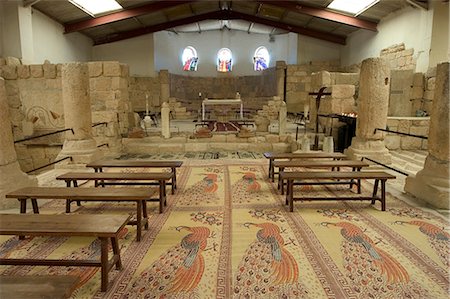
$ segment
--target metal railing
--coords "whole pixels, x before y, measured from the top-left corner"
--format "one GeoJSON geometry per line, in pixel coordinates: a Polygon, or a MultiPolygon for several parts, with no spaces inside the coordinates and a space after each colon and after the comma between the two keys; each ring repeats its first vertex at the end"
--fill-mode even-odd
{"type": "Polygon", "coordinates": [[[13,142],[16,143],[22,142],[38,138],[55,134],[67,131],[71,130],[70,131],[74,134],[74,132],[72,128],[68,128],[70,129],[65,129],[59,130],[52,132],[40,135],[34,136],[29,137],[15,141],[13,142]]]}
{"type": "Polygon", "coordinates": [[[386,168],[394,171],[406,176],[409,176],[409,174],[402,171],[386,165],[382,163],[371,159],[366,157],[362,157],[361,160],[362,162],[365,159],[374,163],[378,165],[382,166],[386,168]]]}
{"type": "Polygon", "coordinates": [[[395,131],[394,131],[387,129],[375,128],[374,130],[374,134],[375,134],[377,130],[382,131],[398,134],[407,136],[412,137],[424,139],[428,139],[428,137],[426,136],[412,134],[406,133],[395,131]]]}
{"type": "Polygon", "coordinates": [[[32,170],[26,172],[27,174],[41,169],[45,168],[49,166],[60,162],[65,160],[70,159],[72,162],[72,157],[68,156],[70,157],[66,157],[55,161],[39,167],[32,170]]]}
{"type": "Polygon", "coordinates": [[[91,126],[94,127],[101,125],[105,125],[108,126],[108,123],[106,122],[99,122],[101,123],[96,123],[91,126]]]}

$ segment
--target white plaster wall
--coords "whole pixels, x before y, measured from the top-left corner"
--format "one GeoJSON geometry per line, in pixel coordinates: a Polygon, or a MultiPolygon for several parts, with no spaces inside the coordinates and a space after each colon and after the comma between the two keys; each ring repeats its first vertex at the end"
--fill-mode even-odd
{"type": "Polygon", "coordinates": [[[135,76],[148,76],[153,77],[157,75],[154,68],[153,51],[153,33],[117,42],[94,46],[92,58],[95,61],[118,61],[129,65],[130,69],[130,75],[135,76]]]}
{"type": "Polygon", "coordinates": [[[306,64],[312,61],[325,61],[340,60],[341,56],[341,50],[343,46],[338,44],[329,42],[306,36],[298,35],[298,49],[297,64],[306,64]]]}
{"type": "Polygon", "coordinates": [[[269,36],[262,34],[249,34],[243,31],[231,30],[216,30],[214,31],[207,31],[200,33],[180,33],[176,34],[168,31],[162,31],[154,34],[155,53],[154,51],[155,70],[168,69],[170,73],[204,77],[231,76],[258,75],[253,69],[253,58],[255,49],[260,46],[265,46],[268,50],[271,56],[270,67],[275,66],[276,60],[281,60],[285,61],[289,64],[296,64],[297,52],[297,34],[291,34],[275,35],[275,42],[269,42],[269,36]],[[199,58],[198,72],[186,72],[182,70],[182,63],[181,59],[182,51],[187,46],[193,46],[197,51],[199,58]],[[218,50],[223,47],[227,47],[233,52],[233,63],[232,72],[229,74],[218,73],[216,65],[217,54],[218,50]]]}
{"type": "Polygon", "coordinates": [[[0,2],[0,57],[4,57],[3,52],[3,30],[5,26],[4,21],[3,7],[3,3],[0,2]]]}
{"type": "Polygon", "coordinates": [[[440,1],[438,2],[431,2],[434,8],[433,19],[432,34],[432,38],[430,48],[430,67],[435,66],[440,63],[450,61],[450,55],[449,38],[450,34],[449,21],[449,3],[447,2],[445,3],[440,1]]]}
{"type": "Polygon", "coordinates": [[[4,57],[11,56],[15,57],[20,58],[22,57],[20,41],[20,35],[18,15],[17,7],[18,3],[16,2],[5,2],[1,4],[3,13],[1,31],[2,31],[3,49],[2,54],[4,57]]]}
{"type": "Polygon", "coordinates": [[[63,63],[77,61],[90,61],[92,53],[92,40],[89,38],[79,33],[64,34],[64,29],[62,25],[54,21],[36,10],[33,10],[32,21],[34,53],[34,59],[33,63],[38,64],[42,64],[45,60],[49,60],[52,63],[63,63]]]}
{"type": "Polygon", "coordinates": [[[414,56],[417,60],[416,71],[420,72],[424,72],[428,69],[433,13],[433,8],[427,11],[417,8],[407,7],[382,19],[378,25],[378,32],[373,32],[365,30],[359,30],[351,34],[347,39],[347,45],[342,48],[341,63],[344,66],[358,63],[367,58],[372,57],[379,57],[381,50],[395,44],[405,43],[405,49],[414,48],[414,56]]]}

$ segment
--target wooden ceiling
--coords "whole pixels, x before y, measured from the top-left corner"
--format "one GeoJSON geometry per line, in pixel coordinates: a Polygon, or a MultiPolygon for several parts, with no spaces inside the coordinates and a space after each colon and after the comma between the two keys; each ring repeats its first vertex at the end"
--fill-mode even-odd
{"type": "Polygon", "coordinates": [[[427,0],[381,0],[363,13],[356,17],[330,10],[326,8],[332,0],[274,1],[265,0],[243,1],[162,1],[118,0],[124,9],[119,11],[99,16],[94,18],[66,0],[24,0],[23,4],[39,11],[63,25],[66,33],[79,32],[91,38],[95,45],[113,42],[163,30],[169,30],[175,32],[201,32],[209,30],[241,30],[251,33],[263,33],[271,35],[292,32],[339,44],[345,44],[347,36],[358,29],[377,31],[377,24],[382,18],[395,11],[408,6],[412,6],[418,9],[427,9],[427,0]]]}

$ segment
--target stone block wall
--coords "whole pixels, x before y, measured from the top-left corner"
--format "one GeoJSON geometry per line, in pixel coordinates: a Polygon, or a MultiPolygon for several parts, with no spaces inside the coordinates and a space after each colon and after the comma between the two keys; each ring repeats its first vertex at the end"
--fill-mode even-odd
{"type": "MultiPolygon", "coordinates": [[[[388,117],[387,124],[389,130],[423,136],[428,136],[429,131],[430,119],[429,117],[388,117]]],[[[390,150],[427,150],[428,140],[419,138],[406,136],[393,133],[386,133],[385,140],[386,147],[390,150]]]]}
{"type": "Polygon", "coordinates": [[[128,133],[129,129],[138,125],[135,122],[135,117],[132,112],[133,110],[129,97],[128,89],[129,85],[129,66],[115,61],[104,61],[102,62],[89,62],[89,77],[92,118],[93,124],[105,122],[108,124],[106,125],[97,126],[93,128],[92,133],[94,138],[98,144],[108,143],[111,150],[116,151],[120,150],[120,138],[128,133]]]}
{"type": "MultiPolygon", "coordinates": [[[[65,128],[63,111],[61,73],[61,64],[52,64],[47,62],[42,65],[22,65],[18,58],[9,57],[0,59],[0,76],[4,77],[14,137],[15,140],[21,139],[27,136],[38,135],[65,128]]],[[[90,80],[90,91],[93,123],[107,122],[108,126],[98,126],[93,128],[93,135],[98,144],[109,143],[112,148],[120,149],[120,140],[121,134],[127,133],[130,126],[130,120],[134,121],[133,116],[128,113],[130,109],[128,91],[128,66],[114,62],[93,62],[89,64],[90,80]]],[[[17,158],[24,172],[36,168],[53,161],[61,149],[64,138],[64,132],[54,135],[16,144],[17,158]]]]}
{"type": "Polygon", "coordinates": [[[402,42],[401,44],[397,44],[381,50],[380,57],[386,59],[391,69],[395,69],[402,70],[410,69],[415,70],[416,66],[416,60],[414,57],[414,48],[409,49],[405,49],[405,46],[402,42]]]}
{"type": "Polygon", "coordinates": [[[286,101],[288,112],[303,112],[305,104],[309,104],[309,92],[315,91],[312,85],[312,73],[324,70],[329,71],[340,71],[340,61],[320,61],[314,62],[314,61],[309,64],[299,65],[287,65],[286,92],[286,101]]]}
{"type": "Polygon", "coordinates": [[[275,68],[271,68],[264,71],[259,75],[255,76],[229,77],[193,77],[171,74],[169,75],[170,81],[170,97],[175,97],[179,101],[190,111],[197,111],[201,106],[201,101],[205,98],[236,98],[236,92],[239,92],[245,108],[261,109],[263,105],[267,103],[267,98],[277,94],[276,81],[276,75],[275,68]],[[199,95],[201,92],[201,98],[199,95]]]}
{"type": "MultiPolygon", "coordinates": [[[[8,57],[0,63],[0,74],[5,80],[5,84],[7,95],[7,100],[9,105],[14,139],[18,140],[31,135],[39,135],[64,128],[63,108],[61,98],[61,77],[60,66],[47,62],[42,65],[22,65],[18,58],[8,57]]],[[[27,142],[15,144],[19,164],[25,172],[49,163],[53,161],[61,149],[64,138],[64,133],[54,135],[40,138],[27,142]]]]}
{"type": "Polygon", "coordinates": [[[151,111],[156,110],[160,110],[161,103],[160,102],[160,82],[159,77],[129,77],[129,95],[130,101],[134,111],[145,111],[146,107],[146,101],[148,98],[149,108],[151,111]]]}

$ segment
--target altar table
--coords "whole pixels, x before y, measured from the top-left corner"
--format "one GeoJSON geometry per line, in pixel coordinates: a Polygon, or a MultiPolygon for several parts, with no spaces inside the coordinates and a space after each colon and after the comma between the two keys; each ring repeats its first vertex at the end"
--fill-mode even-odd
{"type": "Polygon", "coordinates": [[[208,105],[240,105],[240,119],[243,119],[243,103],[241,99],[204,99],[202,102],[202,120],[205,120],[205,106],[208,105]]]}

